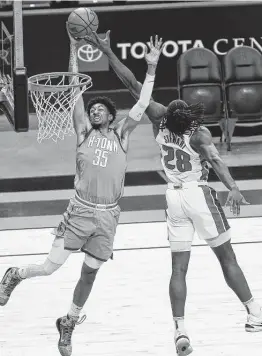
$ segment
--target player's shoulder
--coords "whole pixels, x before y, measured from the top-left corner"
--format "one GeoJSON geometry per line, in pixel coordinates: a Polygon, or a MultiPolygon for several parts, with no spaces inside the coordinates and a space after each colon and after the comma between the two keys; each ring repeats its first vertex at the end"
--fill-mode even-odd
{"type": "Polygon", "coordinates": [[[162,119],[165,115],[167,111],[167,107],[164,105],[151,99],[148,107],[147,108],[146,112],[147,112],[149,117],[158,119],[158,120],[162,119]]]}
{"type": "Polygon", "coordinates": [[[162,139],[166,136],[171,134],[170,133],[169,129],[164,126],[163,127],[160,123],[160,125],[154,125],[153,123],[152,128],[153,126],[153,131],[154,135],[157,140],[164,140],[162,139]]]}
{"type": "Polygon", "coordinates": [[[160,128],[162,120],[163,120],[167,111],[167,107],[161,104],[162,103],[155,102],[152,98],[150,102],[150,103],[146,110],[146,113],[149,119],[154,126],[158,129],[160,128]]]}
{"type": "Polygon", "coordinates": [[[195,151],[197,152],[199,151],[199,147],[204,144],[210,144],[211,141],[212,143],[212,136],[209,130],[209,129],[204,126],[199,126],[201,127],[197,128],[193,134],[190,139],[190,144],[195,151]]]}
{"type": "Polygon", "coordinates": [[[200,142],[204,141],[208,139],[212,138],[211,132],[210,131],[207,127],[203,126],[201,126],[196,129],[191,137],[191,141],[200,142]]]}

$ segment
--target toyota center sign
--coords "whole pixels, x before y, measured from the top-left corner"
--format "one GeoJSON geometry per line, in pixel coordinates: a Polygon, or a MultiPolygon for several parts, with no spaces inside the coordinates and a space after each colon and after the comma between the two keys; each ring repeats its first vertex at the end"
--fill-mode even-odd
{"type": "MultiPolygon", "coordinates": [[[[232,48],[241,46],[245,45],[250,46],[262,52],[262,37],[257,39],[253,37],[245,38],[240,37],[238,38],[221,38],[214,41],[212,50],[215,54],[223,56],[232,48]]],[[[185,52],[191,48],[206,48],[204,41],[201,39],[197,39],[195,40],[168,40],[164,42],[164,47],[162,53],[165,57],[170,58],[176,57],[185,52]]],[[[130,43],[131,42],[118,43],[116,47],[120,49],[120,58],[125,61],[130,56],[136,59],[140,59],[144,57],[143,50],[145,43],[138,41],[140,42],[130,43]]],[[[149,45],[149,42],[146,43],[149,45]]]]}
{"type": "MultiPolygon", "coordinates": [[[[107,30],[111,30],[110,36],[112,49],[117,56],[135,75],[140,82],[144,81],[146,66],[143,56],[143,49],[150,37],[156,34],[163,38],[166,45],[161,56],[158,66],[155,84],[155,95],[159,95],[159,100],[164,100],[166,91],[157,91],[158,88],[168,88],[173,93],[178,81],[177,68],[177,62],[181,54],[192,48],[206,48],[212,51],[222,60],[224,55],[232,48],[244,45],[252,47],[262,53],[262,3],[249,6],[247,0],[243,6],[222,6],[218,5],[210,7],[178,8],[171,3],[160,8],[152,4],[146,9],[141,9],[134,7],[134,12],[124,8],[120,11],[110,11],[105,7],[99,8],[99,36],[103,37],[107,30]]],[[[24,37],[25,60],[27,64],[29,76],[39,73],[63,71],[68,71],[69,51],[69,41],[65,26],[68,14],[54,11],[53,15],[48,17],[48,26],[46,26],[46,15],[41,13],[37,15],[24,17],[24,32],[28,35],[24,37]],[[33,29],[38,33],[37,39],[29,35],[33,29]],[[45,31],[40,30],[45,27],[45,31]]],[[[126,88],[108,63],[108,58],[96,48],[83,41],[78,44],[77,52],[80,73],[90,73],[93,81],[92,91],[122,90],[126,88]]],[[[12,17],[4,19],[7,26],[12,28],[12,17]]],[[[124,100],[125,96],[121,94],[116,97],[124,100]]]]}

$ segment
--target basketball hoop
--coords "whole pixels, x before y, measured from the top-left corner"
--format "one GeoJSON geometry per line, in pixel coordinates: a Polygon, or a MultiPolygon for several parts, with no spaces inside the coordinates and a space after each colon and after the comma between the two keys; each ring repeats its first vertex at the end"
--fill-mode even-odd
{"type": "Polygon", "coordinates": [[[32,101],[35,108],[38,121],[38,134],[37,139],[39,143],[45,139],[53,139],[56,143],[58,139],[64,139],[65,135],[70,135],[74,133],[73,121],[72,118],[75,105],[80,95],[92,86],[92,78],[85,74],[69,72],[54,72],[52,73],[46,73],[35,75],[29,78],[28,81],[32,101]]]}

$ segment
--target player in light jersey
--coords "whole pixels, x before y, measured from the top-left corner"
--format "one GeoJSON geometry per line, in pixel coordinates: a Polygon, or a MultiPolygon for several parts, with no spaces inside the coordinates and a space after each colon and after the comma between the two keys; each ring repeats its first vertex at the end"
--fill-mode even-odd
{"type": "MultiPolygon", "coordinates": [[[[160,146],[163,166],[169,181],[166,194],[167,204],[167,220],[168,234],[172,255],[172,273],[170,283],[170,297],[175,328],[175,343],[179,356],[184,356],[193,352],[184,324],[184,311],[187,292],[186,285],[186,278],[193,235],[196,230],[200,238],[205,239],[216,255],[221,265],[225,279],[228,285],[235,293],[246,308],[248,314],[245,329],[250,332],[262,331],[262,308],[254,299],[241,269],[237,262],[230,240],[229,225],[222,208],[218,200],[216,191],[207,185],[208,167],[206,161],[210,164],[219,178],[229,190],[228,201],[235,216],[240,214],[240,204],[248,204],[239,190],[226,165],[221,158],[212,141],[212,137],[208,129],[202,126],[203,108],[201,104],[188,106],[184,101],[174,100],[167,107],[151,99],[146,113],[153,125],[153,130],[157,141],[160,146]]],[[[141,84],[136,79],[133,73],[119,60],[110,47],[110,31],[108,31],[106,38],[102,39],[96,34],[87,37],[86,41],[92,44],[105,53],[108,57],[112,68],[134,97],[138,99],[141,89],[141,84]]]]}
{"type": "MultiPolygon", "coordinates": [[[[82,97],[76,103],[73,119],[77,138],[75,188],[75,195],[70,201],[62,221],[55,232],[56,236],[49,254],[45,262],[39,265],[29,265],[21,268],[13,267],[7,270],[0,284],[0,305],[5,305],[8,301],[13,290],[23,279],[49,275],[56,271],[65,263],[71,252],[81,249],[86,255],[82,266],[81,275],[74,292],[73,301],[67,315],[58,319],[56,325],[60,335],[58,346],[61,356],[70,356],[72,352],[71,337],[76,324],[82,322],[84,318],[79,319],[80,313],[90,293],[99,268],[111,257],[113,249],[113,243],[120,212],[118,203],[123,193],[124,181],[127,164],[127,155],[129,136],[140,121],[148,105],[153,88],[156,68],[162,48],[162,40],[156,37],[155,41],[151,40],[149,54],[145,49],[145,59],[148,65],[147,73],[139,99],[129,113],[127,117],[116,124],[112,123],[116,117],[116,108],[109,98],[97,97],[89,101],[86,114],[82,97]]],[[[70,48],[70,60],[69,71],[78,73],[77,56],[77,42],[69,35],[71,43],[70,48]]]]}
{"type": "MultiPolygon", "coordinates": [[[[160,125],[160,129],[156,137],[156,140],[159,145],[161,152],[161,161],[164,171],[169,182],[178,184],[188,182],[192,182],[197,181],[206,182],[208,178],[209,168],[206,160],[201,158],[201,157],[192,147],[190,143],[194,130],[185,133],[180,135],[175,134],[168,129],[165,125],[166,120],[165,117],[160,125]]],[[[184,102],[176,100],[172,105],[183,106],[179,109],[176,109],[178,115],[181,115],[185,112],[183,108],[184,102]]],[[[203,106],[201,105],[192,106],[194,110],[199,112],[200,115],[203,115],[203,106]]]]}

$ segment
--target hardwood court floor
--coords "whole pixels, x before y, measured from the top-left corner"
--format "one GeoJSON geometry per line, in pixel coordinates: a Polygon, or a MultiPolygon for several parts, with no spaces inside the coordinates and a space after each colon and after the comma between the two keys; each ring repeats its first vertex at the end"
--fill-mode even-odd
{"type": "MultiPolygon", "coordinates": [[[[118,356],[129,355],[171,356],[176,354],[173,342],[173,327],[168,296],[168,286],[170,274],[170,252],[167,246],[164,222],[151,224],[134,224],[120,225],[116,238],[114,259],[102,267],[89,300],[85,307],[87,320],[76,328],[73,340],[73,356],[81,355],[118,356]]],[[[262,348],[262,333],[249,334],[244,331],[245,315],[244,308],[225,283],[217,261],[208,247],[202,245],[196,236],[188,276],[187,328],[192,340],[195,356],[240,356],[245,355],[260,356],[262,348]]],[[[82,254],[77,253],[70,256],[65,265],[52,276],[32,279],[23,282],[14,293],[10,301],[5,307],[0,309],[0,356],[52,356],[59,355],[56,345],[58,338],[54,323],[56,318],[66,313],[71,302],[73,289],[78,278],[83,258],[82,254]]],[[[262,268],[261,254],[262,250],[262,218],[231,219],[233,240],[237,256],[256,298],[262,303],[262,284],[261,280],[262,268]]],[[[41,262],[46,256],[38,255],[47,253],[53,237],[49,233],[49,229],[0,232],[0,276],[10,266],[41,262]]]]}

